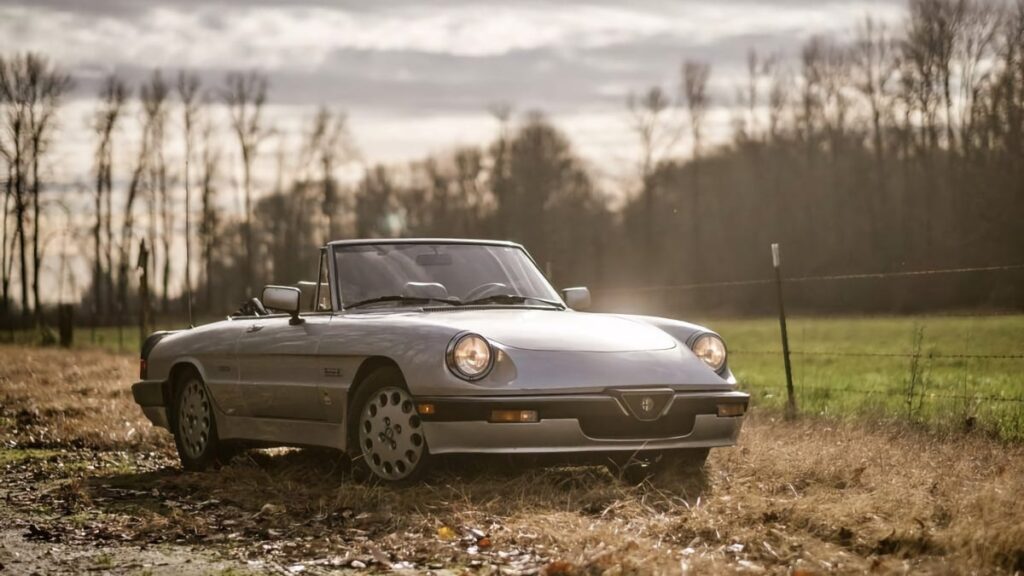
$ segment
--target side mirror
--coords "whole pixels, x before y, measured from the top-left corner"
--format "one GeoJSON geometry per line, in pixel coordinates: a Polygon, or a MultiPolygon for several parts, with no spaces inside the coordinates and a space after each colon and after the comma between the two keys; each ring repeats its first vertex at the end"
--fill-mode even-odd
{"type": "Polygon", "coordinates": [[[588,287],[571,287],[562,290],[563,299],[568,307],[575,310],[585,310],[590,308],[591,304],[591,296],[588,287]]]}
{"type": "Polygon", "coordinates": [[[264,287],[261,299],[264,306],[269,309],[286,312],[292,315],[290,323],[293,325],[300,324],[304,321],[299,316],[301,297],[301,290],[294,287],[269,285],[264,287]]]}

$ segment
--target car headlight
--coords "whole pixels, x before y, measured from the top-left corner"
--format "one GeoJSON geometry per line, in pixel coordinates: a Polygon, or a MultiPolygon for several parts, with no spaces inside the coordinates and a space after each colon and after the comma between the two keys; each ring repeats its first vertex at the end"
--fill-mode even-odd
{"type": "Polygon", "coordinates": [[[493,355],[491,347],[487,340],[478,334],[468,333],[456,337],[449,346],[447,357],[447,363],[451,371],[461,378],[468,380],[478,380],[487,375],[493,364],[493,355]]]}
{"type": "Polygon", "coordinates": [[[719,372],[725,365],[727,354],[726,347],[721,338],[713,334],[708,333],[701,335],[694,340],[691,347],[695,355],[703,361],[716,372],[719,372]]]}

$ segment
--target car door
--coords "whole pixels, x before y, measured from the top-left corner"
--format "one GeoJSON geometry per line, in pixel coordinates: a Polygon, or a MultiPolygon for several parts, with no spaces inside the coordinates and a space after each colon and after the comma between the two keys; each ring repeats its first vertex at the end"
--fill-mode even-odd
{"type": "Polygon", "coordinates": [[[320,369],[317,354],[320,339],[330,320],[330,314],[304,314],[302,323],[293,324],[287,315],[276,315],[251,319],[238,344],[238,358],[241,388],[245,403],[247,415],[252,417],[303,420],[323,420],[323,411],[320,405],[318,388],[320,369]]]}

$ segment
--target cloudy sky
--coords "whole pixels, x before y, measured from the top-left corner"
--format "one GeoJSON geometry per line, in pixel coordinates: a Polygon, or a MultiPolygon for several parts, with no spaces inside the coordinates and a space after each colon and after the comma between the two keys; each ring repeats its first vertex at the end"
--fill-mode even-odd
{"type": "Polygon", "coordinates": [[[136,83],[156,66],[171,74],[184,67],[198,71],[207,87],[220,85],[227,70],[259,69],[270,76],[274,118],[281,130],[296,132],[318,104],[347,110],[355,137],[366,161],[400,162],[463,143],[480,143],[494,135],[495,124],[486,111],[493,103],[510,103],[518,111],[541,109],[569,134],[580,151],[598,170],[619,171],[635,157],[635,143],[628,131],[624,102],[627,94],[658,83],[672,89],[683,57],[705,60],[713,65],[712,87],[719,109],[712,119],[722,134],[727,123],[727,110],[748,49],[793,55],[808,35],[847,31],[866,14],[888,20],[900,19],[904,3],[894,0],[677,0],[496,2],[492,0],[378,1],[276,0],[0,0],[0,53],[29,49],[47,53],[79,81],[63,122],[69,133],[58,153],[67,175],[88,170],[90,142],[86,124],[98,80],[113,70],[136,83]]]}

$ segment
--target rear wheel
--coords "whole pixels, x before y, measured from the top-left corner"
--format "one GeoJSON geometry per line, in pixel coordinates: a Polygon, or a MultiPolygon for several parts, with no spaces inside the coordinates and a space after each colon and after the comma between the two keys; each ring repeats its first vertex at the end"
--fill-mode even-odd
{"type": "Polygon", "coordinates": [[[228,452],[227,447],[220,442],[217,431],[212,400],[200,376],[192,370],[181,378],[176,388],[174,403],[174,434],[176,447],[183,467],[187,470],[198,471],[219,465],[224,454],[228,452]]]}
{"type": "Polygon", "coordinates": [[[372,373],[357,392],[350,410],[350,420],[355,426],[350,432],[353,444],[354,465],[357,469],[378,479],[390,482],[409,481],[419,477],[426,468],[429,457],[421,421],[412,397],[407,390],[400,371],[393,367],[384,367],[372,373]]]}

